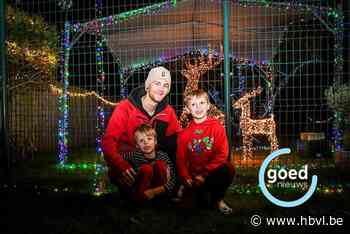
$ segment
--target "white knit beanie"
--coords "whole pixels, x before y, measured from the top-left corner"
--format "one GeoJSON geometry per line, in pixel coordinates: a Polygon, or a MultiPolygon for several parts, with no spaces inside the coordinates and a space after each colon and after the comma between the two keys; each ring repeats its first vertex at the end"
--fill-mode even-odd
{"type": "Polygon", "coordinates": [[[169,83],[169,88],[170,90],[171,80],[171,76],[170,71],[165,68],[161,66],[153,68],[152,68],[149,73],[145,82],[145,89],[147,89],[150,85],[150,84],[159,79],[164,79],[168,81],[169,83]]]}

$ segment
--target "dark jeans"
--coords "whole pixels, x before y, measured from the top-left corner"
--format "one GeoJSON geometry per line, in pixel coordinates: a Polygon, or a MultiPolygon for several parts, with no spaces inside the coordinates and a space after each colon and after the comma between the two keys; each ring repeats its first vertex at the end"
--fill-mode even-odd
{"type": "Polygon", "coordinates": [[[235,170],[233,165],[227,162],[213,171],[207,176],[203,185],[197,188],[185,189],[184,194],[184,207],[188,208],[194,205],[193,202],[200,206],[209,207],[213,206],[217,202],[223,199],[227,190],[233,181],[234,176],[235,174],[235,170]]]}

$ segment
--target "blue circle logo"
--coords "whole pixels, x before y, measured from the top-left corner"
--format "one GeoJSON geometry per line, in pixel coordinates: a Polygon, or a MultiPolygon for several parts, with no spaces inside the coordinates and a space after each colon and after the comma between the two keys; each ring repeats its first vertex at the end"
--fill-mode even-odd
{"type": "Polygon", "coordinates": [[[259,186],[264,196],[270,201],[274,204],[281,207],[295,207],[300,205],[304,203],[312,196],[316,189],[317,183],[317,176],[315,175],[312,176],[312,180],[311,185],[308,190],[306,194],[300,198],[296,200],[292,201],[287,201],[281,200],[273,196],[268,190],[265,183],[265,172],[268,166],[271,161],[279,156],[284,154],[288,154],[291,152],[290,148],[284,148],[273,152],[264,160],[261,167],[259,171],[259,186]]]}

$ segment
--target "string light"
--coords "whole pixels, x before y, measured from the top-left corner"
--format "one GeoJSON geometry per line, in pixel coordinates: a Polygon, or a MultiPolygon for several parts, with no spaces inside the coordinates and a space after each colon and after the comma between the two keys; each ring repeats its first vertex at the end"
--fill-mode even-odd
{"type": "MultiPolygon", "coordinates": [[[[98,76],[97,77],[97,92],[98,96],[103,96],[104,90],[104,86],[105,74],[103,66],[103,60],[104,50],[106,43],[104,22],[99,21],[95,30],[97,38],[96,45],[96,60],[98,76]]],[[[101,145],[102,140],[103,132],[105,128],[105,119],[104,108],[101,104],[100,99],[98,99],[97,108],[97,120],[96,131],[97,129],[96,138],[96,149],[97,153],[101,156],[102,152],[101,145]]],[[[96,0],[96,7],[97,15],[102,16],[102,0],[96,0]]]]}
{"type": "Polygon", "coordinates": [[[39,49],[32,49],[27,47],[23,47],[19,46],[16,42],[12,41],[5,41],[6,46],[8,51],[9,56],[17,57],[24,60],[29,63],[33,65],[34,69],[39,70],[45,74],[49,74],[57,64],[58,62],[57,53],[53,50],[47,47],[43,47],[39,49]]]}
{"type": "MultiPolygon", "coordinates": [[[[115,187],[105,185],[98,190],[92,189],[83,190],[83,188],[79,188],[71,186],[63,185],[65,186],[45,185],[35,185],[30,187],[31,188],[26,187],[26,189],[31,189],[39,195],[43,192],[64,193],[71,193],[74,191],[76,191],[88,193],[94,196],[99,196],[110,193],[115,192],[115,187]]],[[[350,183],[339,183],[335,184],[317,184],[316,194],[325,196],[345,194],[343,193],[350,188],[350,183]]],[[[248,195],[261,195],[261,190],[257,184],[234,184],[229,187],[227,191],[231,194],[248,195]]],[[[271,193],[296,194],[303,193],[306,191],[307,187],[296,184],[291,183],[284,186],[270,186],[270,184],[266,185],[271,193]]],[[[69,165],[58,169],[58,171],[61,171],[65,173],[69,172],[73,173],[82,172],[86,171],[86,173],[90,174],[90,172],[96,166],[92,165],[86,165],[85,169],[83,165],[75,165],[69,164],[69,165]]],[[[21,191],[25,188],[24,186],[15,184],[0,184],[0,191],[14,192],[21,191]]]]}
{"type": "Polygon", "coordinates": [[[74,24],[71,29],[75,32],[88,32],[95,33],[99,26],[100,25],[108,26],[117,24],[118,23],[129,20],[132,17],[134,17],[141,14],[154,14],[159,13],[159,11],[163,9],[167,9],[176,5],[176,1],[168,1],[161,3],[157,3],[152,5],[137,9],[121,13],[116,15],[105,17],[99,19],[93,20],[83,24],[79,23],[74,24]]]}
{"type": "Polygon", "coordinates": [[[56,45],[57,39],[57,31],[54,27],[47,24],[41,16],[32,16],[23,11],[18,8],[14,8],[10,6],[7,6],[6,11],[6,23],[8,32],[8,36],[5,45],[9,59],[9,69],[11,78],[18,79],[18,78],[31,77],[39,78],[45,80],[52,79],[55,75],[56,70],[58,63],[58,53],[56,45]]]}
{"type": "MultiPolygon", "coordinates": [[[[337,11],[339,12],[333,11],[334,12],[329,12],[328,16],[333,16],[337,19],[336,22],[335,32],[334,61],[334,80],[336,85],[340,83],[343,77],[343,49],[344,31],[343,18],[343,14],[341,14],[341,10],[337,11]]],[[[341,112],[335,111],[334,113],[334,117],[332,131],[332,136],[333,138],[335,151],[337,152],[341,151],[343,147],[342,144],[342,138],[343,132],[340,127],[344,120],[341,112]]]]}
{"type": "MultiPolygon", "coordinates": [[[[196,59],[195,60],[193,65],[189,59],[185,63],[185,69],[181,69],[181,74],[185,77],[187,81],[184,93],[184,96],[186,96],[191,92],[195,90],[198,90],[198,84],[201,76],[207,72],[221,63],[221,59],[215,61],[213,60],[213,56],[211,48],[209,43],[209,46],[208,59],[205,58],[204,54],[201,53],[200,57],[196,59]]],[[[223,49],[221,45],[221,55],[223,49]]]]}
{"type": "MultiPolygon", "coordinates": [[[[88,31],[90,32],[97,33],[103,27],[119,23],[127,20],[131,17],[136,16],[140,14],[154,14],[158,12],[162,9],[176,5],[176,1],[166,1],[168,2],[156,4],[116,15],[102,18],[91,21],[87,23],[82,24],[78,23],[69,28],[75,32],[84,32],[88,31]]],[[[328,16],[332,17],[338,20],[337,22],[341,22],[341,15],[338,10],[322,7],[316,8],[312,8],[308,6],[304,6],[301,4],[284,4],[278,3],[274,4],[273,2],[265,1],[239,1],[240,5],[242,3],[246,5],[249,4],[257,5],[258,4],[263,5],[270,8],[273,4],[273,7],[279,6],[283,7],[287,10],[293,7],[300,9],[302,8],[309,11],[313,11],[317,10],[323,13],[326,12],[328,16]]],[[[213,105],[213,110],[209,110],[210,115],[218,116],[219,119],[223,119],[224,117],[223,113],[213,105]]],[[[199,76],[197,80],[188,81],[188,86],[194,88],[198,87],[198,81],[200,77],[199,76]],[[194,82],[191,84],[189,83],[194,82]]],[[[266,74],[268,85],[269,83],[271,88],[272,73],[270,69],[266,74]]],[[[249,64],[250,61],[243,59],[238,59],[239,63],[245,63],[249,64]]],[[[260,65],[265,66],[269,69],[269,65],[264,64],[264,62],[260,63],[259,60],[256,64],[260,65]]],[[[146,68],[153,65],[146,65],[142,64],[138,66],[146,68]]],[[[271,99],[268,100],[269,108],[273,104],[271,99]]],[[[167,58],[166,61],[179,58],[179,56],[171,58],[167,58]]],[[[162,57],[156,63],[164,62],[165,61],[162,57]]],[[[103,100],[100,95],[96,94],[96,96],[99,100],[103,100]]],[[[185,94],[190,89],[186,85],[185,94]]],[[[335,30],[340,32],[341,25],[335,30]]],[[[338,63],[337,68],[343,67],[338,63]]],[[[200,63],[201,58],[195,61],[200,63]]],[[[104,104],[108,103],[108,101],[102,101],[104,104]]],[[[336,43],[336,45],[340,45],[342,43],[336,43]]],[[[336,58],[336,62],[339,60],[338,57],[336,58]]],[[[103,82],[102,74],[100,77],[103,82]]],[[[101,110],[100,108],[98,112],[102,113],[101,110]]],[[[189,64],[196,67],[196,63],[194,65],[189,64]]],[[[91,95],[95,95],[93,92],[91,95]]],[[[341,32],[339,34],[341,37],[341,32]]],[[[184,122],[185,126],[187,124],[184,122]]]]}
{"type": "MultiPolygon", "coordinates": [[[[223,59],[222,54],[223,49],[220,45],[220,51],[216,57],[216,61],[213,62],[214,53],[209,44],[208,55],[207,61],[205,55],[201,51],[200,57],[195,60],[193,65],[190,61],[185,61],[185,69],[182,70],[181,73],[187,80],[184,95],[185,97],[190,91],[198,89],[199,80],[202,75],[206,72],[219,64],[223,59]]],[[[244,58],[236,58],[231,56],[233,65],[238,65],[238,69],[240,70],[240,66],[248,66],[257,68],[265,75],[264,79],[267,84],[267,88],[272,88],[273,75],[272,68],[270,64],[264,61],[254,61],[244,58]]],[[[219,120],[221,124],[225,125],[225,117],[222,111],[214,105],[212,103],[208,112],[208,116],[213,117],[219,120]]],[[[185,108],[181,114],[179,120],[182,126],[185,127],[188,125],[190,118],[189,113],[186,113],[185,108]]],[[[272,95],[270,95],[268,102],[268,111],[271,112],[272,108],[272,95]]],[[[243,83],[244,77],[239,74],[240,81],[243,83]]],[[[242,90],[245,86],[242,83],[242,90]]],[[[184,57],[183,55],[180,57],[184,57]]]]}
{"type": "Polygon", "coordinates": [[[247,160],[248,158],[252,158],[253,154],[253,135],[263,135],[267,136],[271,146],[271,151],[278,150],[278,141],[276,135],[276,126],[273,114],[268,118],[262,119],[252,119],[251,116],[250,101],[249,99],[258,95],[263,91],[259,86],[257,89],[247,93],[233,103],[233,107],[237,109],[241,109],[240,122],[240,128],[242,132],[243,142],[242,141],[243,149],[243,160],[247,160]]]}
{"type": "Polygon", "coordinates": [[[59,101],[59,109],[61,114],[61,118],[59,119],[58,126],[58,163],[62,165],[66,163],[67,159],[68,151],[68,109],[69,111],[68,104],[68,95],[67,95],[69,83],[69,62],[70,40],[70,33],[69,31],[70,23],[66,21],[64,29],[63,42],[62,42],[64,50],[64,55],[62,52],[61,60],[62,64],[61,75],[63,82],[63,90],[60,94],[59,101]]]}
{"type": "MultiPolygon", "coordinates": [[[[117,103],[109,101],[106,99],[102,97],[95,92],[94,91],[86,92],[75,92],[67,91],[67,93],[66,94],[71,97],[75,97],[84,98],[93,96],[97,98],[99,100],[106,105],[114,107],[118,105],[118,101],[117,103]]],[[[55,95],[61,95],[63,91],[62,89],[54,85],[50,84],[49,86],[52,94],[55,95]]]]}

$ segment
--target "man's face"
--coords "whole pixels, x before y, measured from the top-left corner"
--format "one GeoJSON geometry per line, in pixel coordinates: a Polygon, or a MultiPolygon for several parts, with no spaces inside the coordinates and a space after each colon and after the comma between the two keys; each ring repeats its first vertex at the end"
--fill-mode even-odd
{"type": "Polygon", "coordinates": [[[187,106],[191,114],[194,119],[200,121],[204,120],[206,119],[209,108],[209,104],[207,100],[204,96],[200,96],[198,97],[194,96],[188,101],[187,106]]]}
{"type": "Polygon", "coordinates": [[[150,154],[154,152],[155,150],[156,140],[154,134],[151,132],[144,133],[138,132],[136,132],[135,135],[136,146],[139,148],[142,153],[146,154],[150,154]]]}
{"type": "Polygon", "coordinates": [[[157,103],[161,102],[169,92],[170,90],[170,85],[168,81],[164,79],[157,79],[149,85],[148,89],[146,90],[148,95],[150,98],[152,100],[157,103]]]}

